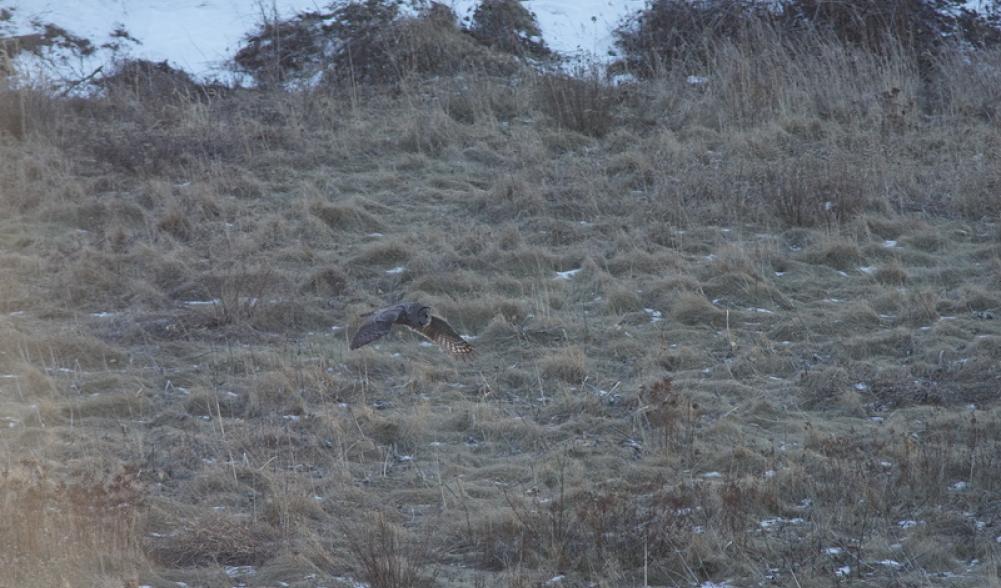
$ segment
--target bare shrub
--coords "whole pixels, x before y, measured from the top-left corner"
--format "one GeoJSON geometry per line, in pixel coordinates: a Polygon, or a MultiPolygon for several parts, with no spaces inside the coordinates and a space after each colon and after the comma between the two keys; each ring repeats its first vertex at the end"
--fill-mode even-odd
{"type": "Polygon", "coordinates": [[[457,28],[454,12],[435,2],[415,17],[401,17],[398,3],[384,0],[359,0],[332,6],[329,12],[306,12],[286,20],[272,18],[263,23],[258,31],[247,37],[245,44],[236,54],[235,63],[253,76],[260,86],[269,86],[308,79],[320,74],[329,86],[346,87],[364,83],[397,83],[411,76],[454,74],[468,68],[481,71],[511,72],[514,64],[485,50],[457,28]]]}
{"type": "Polygon", "coordinates": [[[171,66],[165,61],[157,63],[141,59],[130,59],[116,63],[114,69],[94,84],[118,99],[132,99],[163,104],[178,101],[204,99],[224,92],[221,85],[207,87],[194,81],[188,73],[171,66]]]}
{"type": "Polygon", "coordinates": [[[948,42],[966,41],[980,46],[996,44],[1001,38],[995,24],[987,17],[964,11],[962,2],[951,0],[928,1],[920,0],[894,0],[883,2],[870,2],[863,0],[792,0],[784,5],[783,20],[786,27],[800,26],[832,33],[840,40],[876,52],[884,52],[891,43],[901,43],[909,53],[924,60],[948,42]]]}
{"type": "Polygon", "coordinates": [[[427,537],[420,539],[407,537],[401,529],[387,520],[382,514],[378,514],[372,523],[350,528],[346,530],[350,550],[358,562],[362,579],[374,588],[417,588],[434,586],[436,574],[432,568],[433,545],[427,537]]]}
{"type": "Polygon", "coordinates": [[[735,38],[757,22],[767,22],[773,19],[769,9],[760,3],[749,0],[717,0],[695,3],[684,0],[659,0],[652,3],[615,31],[617,45],[624,54],[623,65],[630,71],[643,76],[652,76],[666,65],[675,61],[684,62],[715,41],[735,38]]]}
{"type": "Polygon", "coordinates": [[[540,30],[534,15],[518,0],[482,0],[473,13],[473,22],[469,31],[473,37],[485,45],[514,55],[541,58],[550,56],[551,52],[542,39],[540,30]]]}
{"type": "Polygon", "coordinates": [[[1001,38],[997,24],[990,17],[963,10],[963,3],[955,0],[928,2],[921,0],[895,0],[884,2],[864,0],[788,0],[771,5],[749,0],[711,0],[704,2],[689,2],[682,0],[656,0],[616,31],[617,43],[624,53],[623,67],[644,76],[650,76],[671,62],[704,61],[707,50],[723,42],[738,42],[749,39],[762,29],[770,29],[791,43],[800,45],[819,34],[879,55],[887,55],[902,48],[909,56],[921,61],[926,69],[931,65],[930,57],[949,43],[967,42],[977,46],[996,45],[1001,38]]]}

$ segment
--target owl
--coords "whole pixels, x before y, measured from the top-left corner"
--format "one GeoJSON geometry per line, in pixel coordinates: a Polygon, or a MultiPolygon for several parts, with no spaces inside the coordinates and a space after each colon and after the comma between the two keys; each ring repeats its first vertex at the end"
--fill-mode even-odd
{"type": "Polygon", "coordinates": [[[388,334],[394,324],[399,324],[415,331],[435,343],[445,351],[456,357],[469,358],[475,353],[473,347],[454,331],[452,327],[442,318],[432,315],[430,307],[414,302],[407,302],[374,311],[363,316],[368,317],[353,337],[350,344],[350,349],[355,350],[388,334]]]}

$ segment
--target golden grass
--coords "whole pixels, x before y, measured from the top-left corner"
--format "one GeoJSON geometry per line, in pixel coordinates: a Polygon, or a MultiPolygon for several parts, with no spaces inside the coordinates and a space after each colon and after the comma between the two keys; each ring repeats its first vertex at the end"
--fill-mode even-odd
{"type": "MultiPolygon", "coordinates": [[[[242,566],[249,584],[361,581],[376,585],[536,586],[564,574],[566,585],[698,585],[702,583],[832,585],[844,565],[859,585],[927,584],[954,574],[956,586],[998,583],[991,505],[999,501],[997,380],[1001,333],[997,223],[984,214],[996,187],[998,128],[969,93],[947,92],[921,116],[902,111],[925,81],[896,57],[880,61],[835,45],[816,56],[736,46],[720,47],[706,86],[692,87],[681,70],[622,91],[594,121],[584,120],[588,87],[553,87],[547,111],[535,81],[459,77],[437,85],[402,84],[396,96],[250,92],[201,104],[126,110],[118,102],[49,103],[64,131],[28,119],[24,137],[0,136],[0,516],[0,584],[24,586],[142,584],[222,585],[242,566]],[[360,351],[347,350],[361,312],[410,297],[427,301],[479,349],[478,359],[461,364],[402,330],[360,351]],[[141,140],[135,131],[166,116],[177,125],[141,140]]],[[[932,83],[962,76],[986,95],[996,87],[964,66],[932,83]]]]}

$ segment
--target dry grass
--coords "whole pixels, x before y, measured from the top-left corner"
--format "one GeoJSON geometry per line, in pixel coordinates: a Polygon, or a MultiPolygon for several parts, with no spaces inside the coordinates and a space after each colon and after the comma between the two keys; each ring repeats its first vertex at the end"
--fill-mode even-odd
{"type": "Polygon", "coordinates": [[[996,193],[998,126],[987,113],[998,80],[951,61],[923,76],[902,56],[875,57],[834,43],[811,55],[760,43],[718,47],[703,85],[689,85],[683,67],[606,97],[585,81],[492,78],[472,68],[432,88],[412,79],[392,95],[255,91],[195,100],[140,95],[78,102],[15,94],[18,132],[0,137],[0,517],[0,584],[18,586],[147,584],[248,585],[537,586],[562,575],[564,585],[835,585],[996,585],[997,535],[1001,305],[997,222],[986,214],[996,193]],[[426,300],[478,348],[475,362],[458,364],[402,329],[358,352],[347,349],[360,312],[407,297],[426,300]],[[949,91],[960,77],[971,91],[949,91]]]}
{"type": "Polygon", "coordinates": [[[134,579],[145,566],[140,545],[144,490],[135,470],[121,470],[102,479],[102,472],[79,471],[69,484],[46,466],[30,458],[6,465],[0,479],[3,495],[0,510],[5,522],[0,533],[0,583],[13,586],[76,585],[98,585],[112,583],[117,579],[134,579]]]}

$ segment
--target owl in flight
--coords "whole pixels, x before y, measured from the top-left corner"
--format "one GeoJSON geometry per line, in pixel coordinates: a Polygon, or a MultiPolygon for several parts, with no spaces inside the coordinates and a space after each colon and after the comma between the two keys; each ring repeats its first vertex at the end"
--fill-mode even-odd
{"type": "Polygon", "coordinates": [[[350,349],[356,349],[372,342],[388,334],[394,324],[400,324],[416,332],[434,342],[445,351],[457,357],[470,358],[474,352],[473,347],[458,335],[444,319],[432,315],[430,307],[417,303],[409,302],[377,310],[362,316],[368,317],[353,337],[350,344],[350,349]]]}

